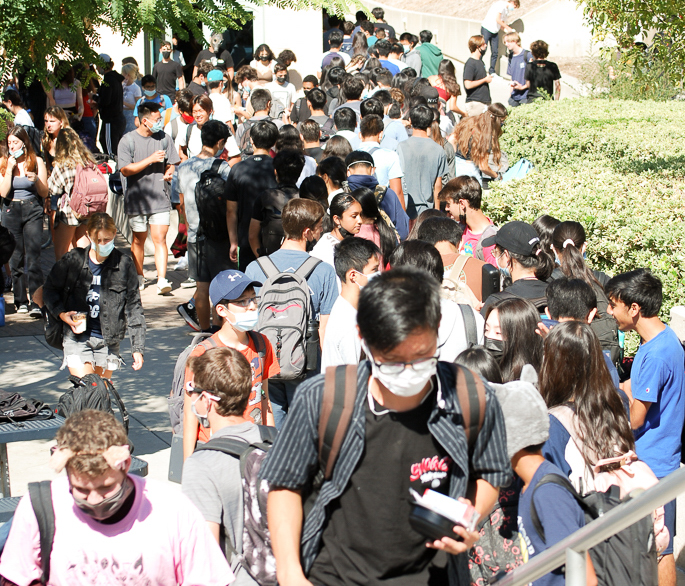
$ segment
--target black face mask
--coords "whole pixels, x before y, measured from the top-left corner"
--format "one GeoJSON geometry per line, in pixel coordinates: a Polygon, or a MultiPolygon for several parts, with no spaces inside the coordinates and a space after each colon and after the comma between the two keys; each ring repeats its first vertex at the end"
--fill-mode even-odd
{"type": "Polygon", "coordinates": [[[343,239],[354,236],[354,234],[348,231],[341,225],[337,227],[337,228],[343,239]]]}
{"type": "Polygon", "coordinates": [[[163,59],[169,59],[171,52],[167,51],[163,51],[162,54],[163,59]]]}
{"type": "Polygon", "coordinates": [[[484,346],[485,348],[495,360],[499,363],[503,355],[504,351],[504,341],[500,340],[496,340],[491,338],[484,338],[484,346]]]}

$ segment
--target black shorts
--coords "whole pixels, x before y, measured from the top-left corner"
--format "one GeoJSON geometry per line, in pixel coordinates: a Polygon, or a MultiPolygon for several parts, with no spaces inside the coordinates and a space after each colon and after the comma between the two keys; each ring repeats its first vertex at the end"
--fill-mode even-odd
{"type": "Polygon", "coordinates": [[[232,269],[237,269],[237,265],[230,260],[230,241],[218,242],[207,239],[199,239],[194,243],[188,241],[188,250],[189,276],[199,282],[210,283],[215,276],[222,271],[232,269]]]}

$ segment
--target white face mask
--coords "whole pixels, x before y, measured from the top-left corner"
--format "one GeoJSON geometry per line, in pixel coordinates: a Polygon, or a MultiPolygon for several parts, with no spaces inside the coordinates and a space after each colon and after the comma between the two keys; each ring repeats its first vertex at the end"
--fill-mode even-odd
{"type": "Polygon", "coordinates": [[[385,374],[381,372],[379,366],[375,363],[367,346],[363,343],[364,351],[371,362],[372,374],[373,378],[377,380],[391,392],[398,397],[412,397],[417,395],[425,388],[427,384],[437,371],[437,360],[427,360],[423,365],[406,366],[403,371],[396,374],[385,374]]]}
{"type": "Polygon", "coordinates": [[[361,273],[366,277],[367,281],[366,284],[363,285],[357,282],[357,285],[361,291],[365,286],[369,284],[370,281],[380,275],[380,271],[376,271],[373,273],[369,274],[365,274],[361,273]]]}

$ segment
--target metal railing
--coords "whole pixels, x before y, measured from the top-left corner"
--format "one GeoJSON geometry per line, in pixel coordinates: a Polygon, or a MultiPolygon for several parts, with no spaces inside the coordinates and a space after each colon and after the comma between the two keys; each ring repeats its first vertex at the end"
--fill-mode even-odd
{"type": "Polygon", "coordinates": [[[685,466],[663,478],[660,482],[633,499],[621,504],[539,555],[534,556],[529,562],[517,568],[496,582],[497,586],[523,586],[566,564],[565,576],[567,586],[586,586],[586,552],[591,548],[633,524],[672,500],[685,491],[685,466]]]}

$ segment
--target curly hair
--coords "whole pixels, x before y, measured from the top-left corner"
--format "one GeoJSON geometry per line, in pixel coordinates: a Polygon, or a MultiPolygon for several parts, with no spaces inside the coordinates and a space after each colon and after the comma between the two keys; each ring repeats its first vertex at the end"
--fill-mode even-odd
{"type": "Polygon", "coordinates": [[[470,116],[462,120],[454,130],[454,135],[460,151],[464,156],[468,156],[480,169],[485,171],[489,169],[489,156],[492,151],[494,163],[498,165],[501,159],[501,153],[499,139],[502,134],[502,125],[508,114],[506,107],[499,103],[495,103],[490,105],[485,112],[477,116],[470,116]]]}
{"type": "Polygon", "coordinates": [[[84,144],[76,132],[72,128],[68,127],[60,130],[57,136],[55,144],[55,154],[54,163],[63,167],[70,168],[76,168],[77,165],[95,164],[96,162],[91,153],[84,144]]]}

